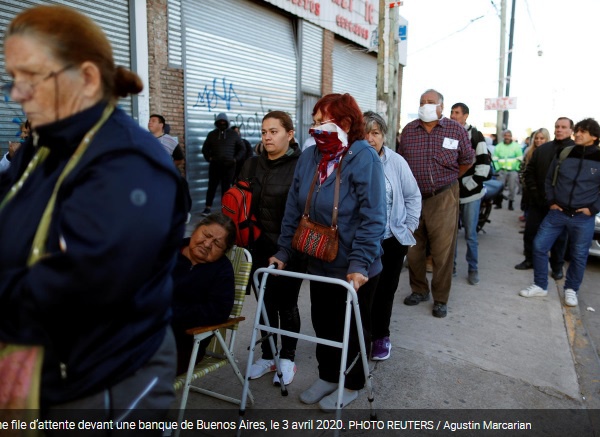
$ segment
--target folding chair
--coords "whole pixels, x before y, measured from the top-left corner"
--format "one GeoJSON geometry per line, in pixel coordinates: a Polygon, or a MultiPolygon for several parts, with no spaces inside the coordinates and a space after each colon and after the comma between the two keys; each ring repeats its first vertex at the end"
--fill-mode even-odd
{"type": "MultiPolygon", "coordinates": [[[[179,412],[178,422],[182,422],[187,402],[189,391],[201,393],[236,404],[240,404],[241,400],[213,391],[192,385],[192,382],[226,365],[230,364],[241,385],[245,384],[244,379],[233,356],[234,345],[239,322],[246,319],[241,314],[252,264],[252,258],[250,252],[241,247],[234,246],[227,255],[233,265],[235,284],[235,293],[234,304],[228,321],[217,325],[196,327],[185,331],[193,337],[194,344],[187,373],[177,376],[174,385],[175,390],[183,389],[179,412]],[[214,334],[214,336],[202,360],[197,365],[196,362],[200,342],[214,334]],[[227,342],[227,331],[231,331],[227,342]]],[[[253,395],[249,394],[250,402],[254,403],[253,395]]],[[[179,430],[175,430],[175,437],[179,436],[179,430]]]]}
{"type": "MultiPolygon", "coordinates": [[[[340,279],[283,270],[275,270],[274,266],[257,269],[254,274],[254,285],[258,290],[257,307],[250,344],[246,373],[247,375],[253,362],[253,356],[255,348],[260,341],[256,341],[261,331],[274,334],[284,335],[341,349],[342,351],[338,384],[338,393],[336,413],[336,419],[340,421],[343,406],[342,399],[346,372],[361,360],[363,367],[368,400],[370,405],[370,420],[376,420],[377,416],[373,406],[374,396],[372,381],[364,339],[357,294],[351,282],[346,282],[340,279]],[[347,295],[343,338],[341,342],[284,330],[270,326],[264,302],[265,285],[269,274],[273,274],[338,285],[345,287],[347,295]],[[348,357],[348,348],[352,318],[356,326],[360,351],[357,357],[348,357]],[[354,358],[348,369],[347,362],[349,358],[354,358]],[[262,315],[264,323],[259,322],[262,315]]],[[[280,386],[282,396],[288,396],[287,388],[284,383],[279,360],[279,354],[276,348],[272,335],[266,335],[273,353],[278,376],[281,382],[280,386]]],[[[243,421],[247,396],[254,404],[249,387],[250,379],[247,377],[243,385],[242,398],[239,411],[239,421],[243,421]]],[[[339,436],[339,431],[336,427],[333,434],[335,437],[339,436]]],[[[236,436],[241,437],[241,428],[238,427],[236,436]]]]}

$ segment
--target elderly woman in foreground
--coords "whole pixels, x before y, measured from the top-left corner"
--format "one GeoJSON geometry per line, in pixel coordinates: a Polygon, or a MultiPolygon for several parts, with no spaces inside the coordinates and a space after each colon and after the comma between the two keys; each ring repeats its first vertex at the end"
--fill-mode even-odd
{"type": "MultiPolygon", "coordinates": [[[[93,409],[106,420],[123,418],[117,411],[126,411],[128,420],[140,416],[155,419],[163,417],[175,397],[172,387],[175,374],[176,348],[169,324],[172,287],[171,272],[184,229],[185,214],[179,174],[156,139],[116,105],[118,98],[142,91],[141,79],[133,72],[115,65],[110,44],[100,27],[83,14],[64,6],[37,6],[16,16],[6,29],[4,47],[5,69],[13,81],[3,87],[13,101],[19,102],[31,125],[34,141],[25,143],[16,153],[7,172],[0,179],[0,327],[0,342],[44,349],[39,400],[42,414],[93,409]]],[[[0,387],[8,382],[0,376],[0,387]]]]}

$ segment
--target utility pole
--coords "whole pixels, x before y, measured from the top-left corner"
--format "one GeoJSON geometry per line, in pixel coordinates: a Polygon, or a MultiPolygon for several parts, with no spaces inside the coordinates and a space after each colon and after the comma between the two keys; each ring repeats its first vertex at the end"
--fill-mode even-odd
{"type": "MultiPolygon", "coordinates": [[[[501,0],[501,10],[500,41],[499,73],[498,92],[498,97],[500,98],[504,97],[504,84],[505,78],[504,73],[505,71],[504,67],[505,63],[505,51],[506,29],[506,0],[501,0]]],[[[502,133],[503,114],[501,110],[497,110],[497,128],[496,132],[498,141],[500,141],[502,133]]]]}
{"type": "Polygon", "coordinates": [[[398,29],[398,9],[402,2],[392,2],[388,5],[386,0],[379,0],[378,46],[377,65],[377,111],[387,121],[388,131],[386,138],[386,145],[394,150],[399,121],[398,96],[398,67],[399,63],[398,44],[399,40],[398,29]],[[386,13],[389,8],[389,26],[387,26],[386,13]]]}
{"type": "MultiPolygon", "coordinates": [[[[510,97],[511,72],[512,60],[512,55],[514,35],[514,25],[516,4],[516,0],[512,1],[511,17],[509,37],[508,57],[507,62],[506,85],[506,91],[505,93],[506,97],[510,97]]],[[[503,118],[503,128],[504,130],[508,129],[509,111],[504,109],[503,118]]]]}

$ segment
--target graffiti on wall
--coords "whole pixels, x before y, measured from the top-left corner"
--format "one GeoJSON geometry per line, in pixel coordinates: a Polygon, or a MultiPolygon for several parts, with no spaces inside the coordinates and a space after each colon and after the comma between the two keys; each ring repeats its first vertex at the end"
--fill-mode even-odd
{"type": "Polygon", "coordinates": [[[252,116],[244,116],[243,114],[239,113],[235,115],[233,124],[238,125],[244,137],[260,137],[262,128],[262,117],[272,110],[270,109],[265,110],[263,104],[263,100],[260,96],[260,115],[256,110],[252,116]]]}
{"type": "MultiPolygon", "coordinates": [[[[26,119],[25,113],[19,105],[11,100],[8,96],[5,95],[2,100],[3,108],[17,115],[11,121],[19,126],[19,130],[20,128],[20,124],[24,122],[26,119]]],[[[20,129],[18,133],[16,136],[20,135],[20,129]]]]}
{"type": "Polygon", "coordinates": [[[203,91],[198,93],[197,100],[193,107],[205,107],[210,111],[218,106],[221,101],[224,103],[227,110],[231,110],[232,103],[234,100],[238,102],[240,106],[244,106],[236,93],[232,82],[228,82],[224,76],[218,85],[218,78],[214,78],[212,82],[212,87],[209,85],[205,85],[203,91]]]}
{"type": "MultiPolygon", "coordinates": [[[[211,85],[205,85],[203,91],[198,93],[197,99],[193,107],[196,108],[206,108],[210,112],[222,112],[223,110],[235,112],[235,106],[245,107],[236,92],[234,83],[228,80],[224,77],[220,78],[214,77],[211,85]],[[220,105],[225,107],[217,109],[220,105]]],[[[239,113],[235,114],[228,114],[232,124],[238,126],[244,137],[261,137],[261,130],[262,118],[272,109],[265,109],[262,97],[259,97],[260,111],[256,111],[251,115],[239,113]]]]}

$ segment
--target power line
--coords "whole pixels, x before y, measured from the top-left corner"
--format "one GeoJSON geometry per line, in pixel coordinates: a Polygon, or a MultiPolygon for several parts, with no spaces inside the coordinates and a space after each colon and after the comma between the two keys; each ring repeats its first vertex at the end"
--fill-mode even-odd
{"type": "Polygon", "coordinates": [[[471,19],[468,24],[467,24],[462,28],[451,33],[433,42],[432,43],[417,50],[408,54],[409,55],[413,55],[429,48],[455,35],[464,31],[465,30],[475,22],[480,19],[484,18],[487,15],[483,15],[476,18],[471,19]]]}

